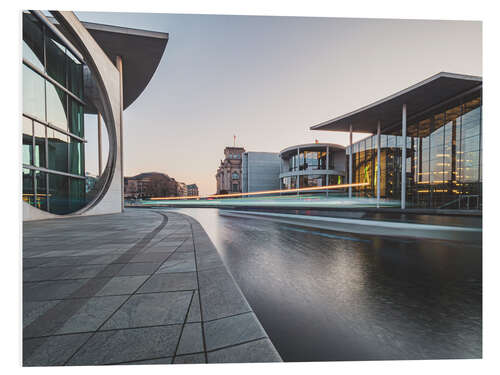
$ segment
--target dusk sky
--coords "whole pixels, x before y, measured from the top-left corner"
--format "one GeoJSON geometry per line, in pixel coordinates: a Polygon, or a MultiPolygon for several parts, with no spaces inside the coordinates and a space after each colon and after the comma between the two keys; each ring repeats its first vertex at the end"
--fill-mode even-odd
{"type": "MultiPolygon", "coordinates": [[[[163,172],[181,182],[198,184],[202,195],[216,193],[215,175],[225,146],[233,145],[233,133],[237,136],[236,144],[250,151],[278,152],[287,146],[318,141],[347,145],[348,133],[310,131],[308,127],[356,109],[405,88],[441,71],[482,76],[482,27],[480,22],[464,21],[432,21],[320,18],[233,16],[76,12],[80,20],[157,31],[168,32],[170,37],[160,65],[145,91],[124,113],[124,165],[126,177],[148,171],[163,172]]],[[[355,141],[367,135],[354,136],[355,141]]]]}

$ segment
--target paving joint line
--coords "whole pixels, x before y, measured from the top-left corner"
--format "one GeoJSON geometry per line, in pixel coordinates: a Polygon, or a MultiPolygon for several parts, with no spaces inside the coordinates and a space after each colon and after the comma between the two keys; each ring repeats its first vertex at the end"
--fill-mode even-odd
{"type": "MultiPolygon", "coordinates": [[[[78,297],[64,298],[41,299],[39,300],[26,300],[23,302],[44,302],[59,301],[57,302],[71,300],[88,299],[95,298],[110,297],[125,296],[129,296],[131,293],[124,293],[120,294],[113,294],[99,295],[78,297]]],[[[186,292],[191,291],[195,291],[198,289],[181,289],[177,290],[160,291],[142,292],[138,292],[134,295],[156,294],[169,293],[186,292]]]]}
{"type": "Polygon", "coordinates": [[[206,323],[208,323],[220,320],[225,319],[242,315],[249,314],[256,314],[252,311],[254,310],[250,310],[250,311],[239,313],[222,317],[212,319],[203,321],[206,323]]]}
{"type": "MultiPolygon", "coordinates": [[[[50,327],[51,330],[56,331],[64,325],[68,320],[72,316],[84,305],[79,303],[73,304],[68,304],[68,301],[63,300],[50,308],[25,327],[23,329],[23,334],[29,334],[30,330],[36,331],[38,326],[46,324],[50,327]],[[58,321],[54,319],[54,315],[64,314],[69,316],[65,319],[58,321]]],[[[154,237],[158,233],[168,224],[168,216],[161,214],[162,218],[161,222],[151,231],[144,236],[119,257],[129,257],[131,260],[139,250],[140,252],[141,246],[146,246],[154,237]]],[[[106,272],[106,267],[94,277],[69,294],[71,295],[77,295],[83,291],[87,290],[93,295],[97,294],[108,282],[102,283],[103,278],[99,278],[99,275],[106,272]]],[[[40,347],[36,346],[32,348],[32,353],[40,347]]]]}
{"type": "Polygon", "coordinates": [[[269,337],[267,336],[263,336],[265,337],[262,337],[246,341],[235,344],[225,346],[216,348],[217,349],[208,350],[207,353],[211,353],[219,351],[225,349],[232,348],[238,346],[262,340],[269,339],[269,337]]]}
{"type": "MultiPolygon", "coordinates": [[[[129,301],[132,296],[152,277],[162,264],[166,262],[175,251],[168,255],[164,262],[162,262],[156,270],[150,274],[150,276],[142,283],[137,287],[133,293],[129,295],[129,297],[125,299],[123,303],[118,306],[108,318],[104,320],[98,328],[91,334],[89,336],[63,364],[65,366],[83,347],[83,346],[87,344],[91,338],[95,336],[95,335],[103,325],[107,323],[116,312],[128,301],[129,301]]],[[[158,212],[158,214],[162,216],[165,220],[165,224],[163,226],[158,232],[162,230],[167,225],[169,220],[168,215],[158,212]]]]}
{"type": "Polygon", "coordinates": [[[206,341],[204,326],[203,319],[203,310],[201,298],[201,292],[199,280],[198,262],[197,260],[196,245],[194,239],[194,233],[192,223],[190,220],[186,219],[190,225],[192,236],[191,236],[193,244],[193,249],[195,261],[196,276],[197,280],[198,290],[198,296],[200,312],[201,328],[202,334],[203,352],[204,350],[205,363],[208,363],[208,359],[206,341]]]}
{"type": "Polygon", "coordinates": [[[176,357],[178,349],[179,349],[180,342],[182,338],[183,331],[187,321],[190,311],[194,297],[195,292],[193,291],[191,295],[190,303],[189,304],[181,329],[174,353],[172,357],[172,363],[171,361],[172,365],[176,357]]]}

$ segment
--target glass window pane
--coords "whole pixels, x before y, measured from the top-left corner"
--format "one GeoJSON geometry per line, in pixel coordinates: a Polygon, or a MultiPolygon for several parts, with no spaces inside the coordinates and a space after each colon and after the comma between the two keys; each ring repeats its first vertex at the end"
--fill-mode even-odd
{"type": "Polygon", "coordinates": [[[23,16],[23,58],[44,72],[44,63],[43,40],[43,34],[41,25],[32,15],[24,13],[23,16]]]}
{"type": "Polygon", "coordinates": [[[23,164],[32,164],[33,162],[33,121],[23,116],[23,164]]]}
{"type": "Polygon", "coordinates": [[[387,143],[387,147],[394,147],[396,145],[396,141],[395,136],[391,135],[388,135],[387,143]]]}
{"type": "Polygon", "coordinates": [[[45,122],[45,81],[42,77],[23,64],[23,113],[31,115],[45,122]]]}
{"type": "Polygon", "coordinates": [[[84,176],[83,155],[83,143],[72,138],[71,137],[70,144],[70,173],[84,176]]]}
{"type": "Polygon", "coordinates": [[[69,212],[68,191],[68,183],[69,177],[55,174],[49,174],[49,211],[56,214],[65,214],[69,212]]]}
{"type": "Polygon", "coordinates": [[[53,85],[53,84],[47,81],[46,83],[47,91],[47,122],[61,128],[66,131],[68,130],[67,112],[66,97],[66,93],[53,85]]]}
{"type": "Polygon", "coordinates": [[[480,144],[479,140],[480,140],[479,136],[475,136],[462,140],[462,152],[478,151],[480,148],[480,144]]]}
{"type": "Polygon", "coordinates": [[[34,124],[35,147],[34,154],[34,165],[38,167],[46,167],[46,127],[43,125],[36,122],[34,124]]]}
{"type": "Polygon", "coordinates": [[[70,127],[69,131],[74,134],[78,136],[83,138],[84,134],[83,129],[84,131],[83,120],[84,122],[83,107],[79,102],[69,98],[71,107],[70,116],[70,127]]]}
{"type": "Polygon", "coordinates": [[[85,206],[85,179],[70,178],[69,204],[69,208],[71,212],[77,211],[78,210],[85,206]]]}
{"type": "Polygon", "coordinates": [[[462,138],[466,138],[478,135],[480,131],[480,108],[477,108],[470,111],[462,116],[462,138]]]}
{"type": "Polygon", "coordinates": [[[70,91],[74,93],[77,97],[83,98],[83,66],[68,50],[66,51],[68,58],[68,83],[70,91]]]}
{"type": "Polygon", "coordinates": [[[474,151],[472,152],[465,152],[463,155],[463,182],[473,182],[478,181],[479,175],[479,151],[474,151]]]}
{"type": "Polygon", "coordinates": [[[24,201],[33,206],[35,201],[34,196],[34,175],[33,170],[27,169],[28,168],[23,168],[23,201],[24,201]]]}
{"type": "Polygon", "coordinates": [[[49,128],[47,128],[48,150],[48,159],[49,163],[48,168],[63,172],[68,172],[68,136],[64,134],[49,128]]]}
{"type": "Polygon", "coordinates": [[[47,173],[39,171],[35,171],[35,177],[36,195],[36,199],[35,206],[38,208],[47,211],[47,192],[46,185],[47,177],[47,173]]]}
{"type": "Polygon", "coordinates": [[[47,70],[47,74],[58,82],[66,88],[66,49],[63,45],[59,43],[57,39],[51,32],[47,30],[46,39],[46,48],[47,70]]]}
{"type": "Polygon", "coordinates": [[[381,135],[380,140],[381,138],[381,148],[383,148],[387,147],[387,135],[381,135]]]}

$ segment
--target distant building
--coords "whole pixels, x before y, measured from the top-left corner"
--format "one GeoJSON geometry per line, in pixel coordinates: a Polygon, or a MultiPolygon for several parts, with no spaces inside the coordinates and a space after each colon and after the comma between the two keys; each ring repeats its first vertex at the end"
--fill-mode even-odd
{"type": "Polygon", "coordinates": [[[86,172],[85,177],[85,192],[87,193],[94,189],[95,186],[98,178],[88,172],[86,172]]]}
{"type": "Polygon", "coordinates": [[[135,199],[150,196],[151,181],[153,180],[149,177],[139,175],[132,177],[124,177],[124,198],[133,198],[135,199]]]}
{"type": "Polygon", "coordinates": [[[182,182],[178,182],[177,185],[177,196],[181,197],[183,196],[187,196],[187,188],[186,184],[182,182]]]}
{"type": "Polygon", "coordinates": [[[280,160],[279,153],[263,152],[244,152],[242,160],[242,192],[254,192],[270,190],[278,190],[280,187],[280,160]]]}
{"type": "Polygon", "coordinates": [[[280,152],[281,166],[280,180],[282,189],[290,189],[314,187],[343,184],[345,180],[346,168],[346,154],[345,147],[336,144],[324,143],[312,143],[292,146],[285,149],[280,152]]]}
{"type": "Polygon", "coordinates": [[[126,198],[139,198],[162,197],[173,197],[181,195],[179,196],[184,196],[188,193],[184,183],[179,183],[173,178],[165,174],[154,172],[147,172],[149,173],[144,173],[131,177],[125,177],[124,182],[124,194],[126,198]]]}
{"type": "Polygon", "coordinates": [[[199,191],[197,185],[195,184],[189,184],[191,185],[187,185],[187,195],[190,196],[197,196],[199,195],[199,191]]]}
{"type": "Polygon", "coordinates": [[[245,149],[241,147],[226,147],[224,150],[225,159],[221,161],[216,175],[217,189],[217,194],[225,194],[242,192],[241,186],[242,162],[242,155],[245,151],[245,149]]]}

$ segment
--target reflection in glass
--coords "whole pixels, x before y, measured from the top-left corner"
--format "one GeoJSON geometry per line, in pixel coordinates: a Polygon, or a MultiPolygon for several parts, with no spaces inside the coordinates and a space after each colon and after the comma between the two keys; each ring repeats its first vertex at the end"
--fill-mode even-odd
{"type": "Polygon", "coordinates": [[[56,126],[68,132],[67,110],[66,101],[66,93],[49,82],[46,82],[47,94],[47,122],[56,126]]]}
{"type": "Polygon", "coordinates": [[[47,128],[48,152],[48,168],[51,169],[63,172],[68,172],[68,136],[64,134],[49,128],[47,128]]]}
{"type": "Polygon", "coordinates": [[[46,167],[46,128],[44,125],[34,122],[34,139],[35,143],[34,160],[34,165],[38,167],[46,167]]]}
{"type": "Polygon", "coordinates": [[[42,71],[44,70],[43,34],[41,25],[34,17],[29,14],[23,13],[23,58],[42,71]]]}
{"type": "Polygon", "coordinates": [[[71,138],[70,141],[70,173],[83,176],[84,172],[83,159],[84,161],[83,154],[83,143],[75,139],[71,138]]]}
{"type": "Polygon", "coordinates": [[[31,115],[38,119],[45,120],[45,82],[43,78],[25,65],[23,65],[23,113],[31,115]]]}
{"type": "Polygon", "coordinates": [[[68,183],[69,177],[61,175],[54,174],[50,173],[49,176],[49,187],[48,191],[49,197],[49,211],[56,214],[65,214],[69,212],[68,191],[68,183]]]}
{"type": "Polygon", "coordinates": [[[83,64],[79,61],[72,55],[70,51],[66,51],[68,58],[67,57],[68,65],[68,87],[70,91],[80,98],[83,98],[83,64]]]}
{"type": "Polygon", "coordinates": [[[70,184],[69,197],[69,208],[71,212],[73,212],[81,208],[85,205],[85,179],[71,178],[69,180],[70,184]]]}
{"type": "Polygon", "coordinates": [[[66,87],[66,49],[63,45],[58,42],[56,37],[47,29],[46,38],[46,48],[47,70],[48,75],[62,85],[66,87]]]}
{"type": "Polygon", "coordinates": [[[313,187],[317,187],[326,185],[325,182],[325,176],[317,175],[303,175],[305,176],[300,176],[299,179],[300,188],[313,187]]]}
{"type": "Polygon", "coordinates": [[[35,200],[34,193],[34,174],[32,170],[25,168],[23,168],[23,201],[24,201],[31,205],[34,205],[35,200]]]}
{"type": "Polygon", "coordinates": [[[35,171],[35,175],[36,197],[36,201],[35,206],[40,209],[47,210],[47,188],[46,190],[47,173],[40,171],[35,171]]]}
{"type": "Polygon", "coordinates": [[[83,130],[84,130],[83,122],[84,120],[83,110],[83,106],[75,100],[70,98],[69,100],[70,104],[70,124],[69,131],[74,134],[78,136],[83,138],[84,134],[83,130]]]}
{"type": "Polygon", "coordinates": [[[23,164],[33,164],[33,136],[32,138],[33,132],[33,124],[32,120],[25,117],[23,117],[23,164]]]}

